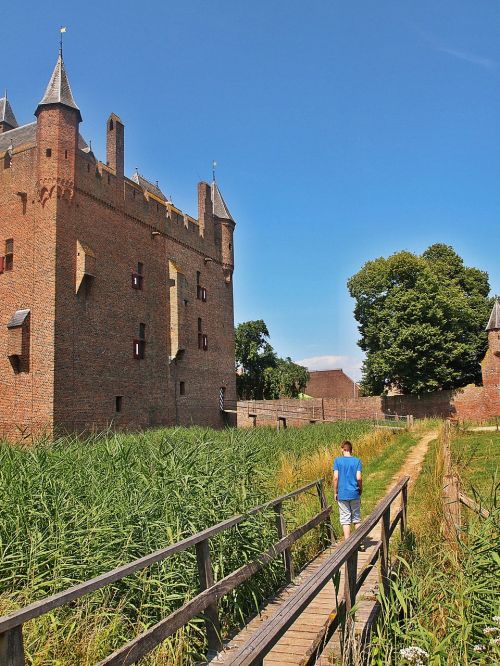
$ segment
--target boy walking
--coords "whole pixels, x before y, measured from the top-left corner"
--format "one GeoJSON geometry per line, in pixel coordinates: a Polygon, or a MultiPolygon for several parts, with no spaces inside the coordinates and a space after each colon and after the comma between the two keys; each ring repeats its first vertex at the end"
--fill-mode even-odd
{"type": "Polygon", "coordinates": [[[349,537],[351,524],[354,530],[361,521],[360,502],[362,491],[362,465],[360,459],[352,455],[352,444],[349,440],[341,443],[342,456],[335,458],[333,467],[334,471],[334,484],[335,498],[339,506],[340,521],[343,531],[345,540],[349,537]]]}

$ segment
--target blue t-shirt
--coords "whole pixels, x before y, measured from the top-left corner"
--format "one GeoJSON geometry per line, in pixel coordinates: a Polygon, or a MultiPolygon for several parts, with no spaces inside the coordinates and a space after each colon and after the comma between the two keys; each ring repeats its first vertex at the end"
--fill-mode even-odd
{"type": "Polygon", "coordinates": [[[356,473],[362,470],[361,460],[353,456],[343,456],[335,458],[333,467],[334,471],[338,471],[338,500],[349,500],[358,499],[360,496],[356,477],[356,473]]]}

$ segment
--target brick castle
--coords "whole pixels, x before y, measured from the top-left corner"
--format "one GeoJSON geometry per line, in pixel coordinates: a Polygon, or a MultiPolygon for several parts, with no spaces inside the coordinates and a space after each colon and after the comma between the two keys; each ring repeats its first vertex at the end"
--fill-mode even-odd
{"type": "Polygon", "coordinates": [[[215,181],[198,185],[198,220],[179,211],[156,185],[135,174],[131,179],[124,175],[124,123],[113,113],[106,122],[106,163],[98,161],[78,130],[81,119],[60,53],[45,93],[35,112],[36,121],[19,127],[7,97],[0,98],[0,390],[0,436],[26,436],[40,432],[52,433],[105,428],[111,424],[119,428],[144,428],[152,426],[195,423],[216,426],[224,424],[221,402],[235,399],[233,295],[233,235],[235,224],[215,181]]]}

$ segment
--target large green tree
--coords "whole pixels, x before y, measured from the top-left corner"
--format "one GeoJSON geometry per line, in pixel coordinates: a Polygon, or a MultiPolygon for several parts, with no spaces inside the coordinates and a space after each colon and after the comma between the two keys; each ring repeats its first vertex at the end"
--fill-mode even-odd
{"type": "Polygon", "coordinates": [[[348,282],[349,292],[356,302],[354,312],[361,336],[359,345],[366,353],[363,371],[362,387],[365,394],[381,394],[392,386],[406,393],[422,393],[458,387],[481,380],[480,362],[485,352],[487,339],[484,331],[490,308],[488,274],[478,269],[466,267],[461,257],[449,246],[442,244],[431,245],[421,256],[403,250],[387,258],[379,258],[368,262],[348,282]]]}
{"type": "Polygon", "coordinates": [[[289,358],[283,359],[278,357],[269,341],[269,331],[263,319],[241,323],[235,328],[235,348],[237,379],[237,391],[239,399],[272,399],[282,397],[297,397],[304,389],[309,379],[309,374],[306,368],[295,363],[289,358]]]}

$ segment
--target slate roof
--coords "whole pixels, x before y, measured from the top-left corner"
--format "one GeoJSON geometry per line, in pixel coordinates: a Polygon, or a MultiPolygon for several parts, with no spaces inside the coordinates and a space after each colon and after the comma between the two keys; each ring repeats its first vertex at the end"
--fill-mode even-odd
{"type": "Polygon", "coordinates": [[[17,128],[18,124],[9,101],[6,95],[0,99],[0,122],[4,122],[9,125],[13,128],[17,128]]]}
{"type": "Polygon", "coordinates": [[[500,303],[496,299],[486,328],[487,331],[500,329],[500,303]]]}
{"type": "MultiPolygon", "coordinates": [[[[31,145],[36,145],[36,133],[37,123],[33,122],[16,128],[0,134],[0,152],[10,149],[11,144],[14,149],[18,146],[26,144],[31,145]]],[[[79,138],[78,145],[79,149],[85,152],[89,152],[89,147],[84,138],[79,133],[79,138]]]]}
{"type": "Polygon", "coordinates": [[[213,181],[211,188],[211,193],[213,209],[213,214],[219,218],[234,221],[223,198],[221,193],[215,181],[213,181]]]}
{"type": "Polygon", "coordinates": [[[80,111],[73,97],[69,81],[61,54],[59,54],[56,64],[43,97],[38,106],[38,107],[51,104],[62,104],[78,111],[81,121],[81,116],[80,111]]]}
{"type": "Polygon", "coordinates": [[[12,316],[7,325],[8,329],[16,328],[23,325],[27,317],[30,313],[30,309],[24,309],[20,310],[17,310],[12,316]]]}
{"type": "Polygon", "coordinates": [[[152,183],[136,172],[132,177],[131,180],[140,186],[142,189],[151,193],[165,201],[167,201],[167,197],[163,193],[158,186],[152,183]]]}

